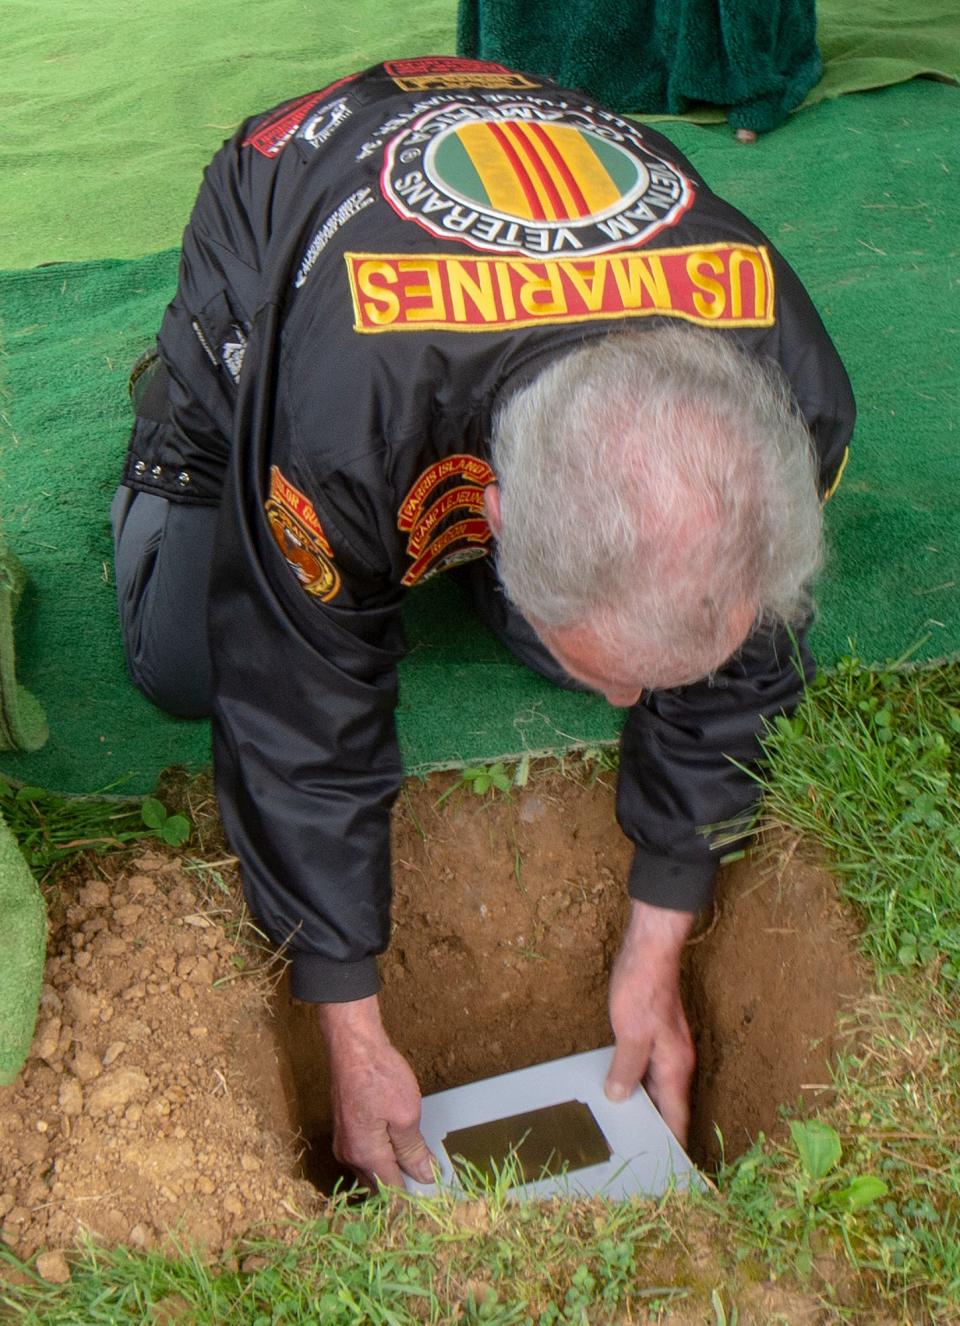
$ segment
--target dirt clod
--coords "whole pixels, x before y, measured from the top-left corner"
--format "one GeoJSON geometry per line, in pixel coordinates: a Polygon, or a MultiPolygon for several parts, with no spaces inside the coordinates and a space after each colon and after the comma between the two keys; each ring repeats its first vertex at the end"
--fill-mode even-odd
{"type": "Polygon", "coordinates": [[[62,1252],[58,1251],[49,1251],[41,1254],[37,1259],[36,1266],[38,1274],[46,1281],[56,1284],[62,1284],[68,1282],[71,1276],[68,1264],[62,1252]]]}

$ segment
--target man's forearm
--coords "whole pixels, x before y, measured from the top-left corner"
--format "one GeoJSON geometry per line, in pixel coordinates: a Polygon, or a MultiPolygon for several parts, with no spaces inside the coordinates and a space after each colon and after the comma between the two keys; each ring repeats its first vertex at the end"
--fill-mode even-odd
{"type": "Polygon", "coordinates": [[[697,919],[697,913],[660,907],[632,898],[629,922],[624,937],[624,947],[644,951],[652,958],[658,958],[664,962],[679,962],[680,955],[697,919]]]}
{"type": "Polygon", "coordinates": [[[378,995],[371,996],[347,1002],[328,1002],[315,1005],[320,1026],[331,1053],[354,1046],[370,1046],[387,1039],[380,1013],[378,995]]]}

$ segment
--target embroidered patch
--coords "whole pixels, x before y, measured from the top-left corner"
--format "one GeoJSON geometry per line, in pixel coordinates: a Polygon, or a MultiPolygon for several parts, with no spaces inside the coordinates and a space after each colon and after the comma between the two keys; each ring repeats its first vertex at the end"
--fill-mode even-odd
{"type": "Polygon", "coordinates": [[[247,337],[244,329],[237,324],[233,324],[229,335],[221,345],[220,352],[223,363],[235,384],[239,384],[240,375],[247,344],[247,337]]]}
{"type": "Polygon", "coordinates": [[[767,248],[724,243],[680,248],[540,260],[419,254],[344,254],[358,332],[449,330],[465,332],[503,329],[520,326],[653,316],[673,317],[706,326],[733,327],[771,326],[775,320],[775,280],[767,248]]]}
{"type": "Polygon", "coordinates": [[[341,577],[333,562],[333,550],[327,539],[311,502],[283,476],[275,465],[271,470],[270,496],[265,505],[265,512],[273,535],[282,554],[306,592],[324,602],[332,600],[341,588],[341,577]]]}
{"type": "Polygon", "coordinates": [[[409,586],[458,564],[485,555],[492,533],[483,512],[483,488],[496,478],[491,468],[484,460],[465,454],[455,454],[435,463],[423,471],[412,486],[400,506],[397,523],[399,529],[409,534],[406,551],[413,560],[402,580],[402,585],[409,586]],[[471,513],[450,523],[450,517],[471,513]]]}
{"type": "Polygon", "coordinates": [[[309,115],[296,132],[295,137],[316,149],[320,149],[350,117],[352,112],[347,98],[340,98],[309,115]]]}
{"type": "Polygon", "coordinates": [[[693,184],[677,167],[648,148],[639,127],[608,112],[570,106],[560,97],[497,98],[497,105],[479,105],[474,98],[454,99],[414,121],[387,144],[380,190],[397,213],[440,238],[458,240],[476,249],[541,256],[561,252],[591,254],[641,245],[678,220],[694,200],[693,184]]]}
{"type": "Polygon", "coordinates": [[[434,56],[384,62],[384,70],[401,90],[420,91],[447,88],[478,87],[492,89],[519,88],[534,88],[540,85],[501,65],[472,59],[444,56],[434,56]]]}
{"type": "Polygon", "coordinates": [[[275,111],[272,117],[257,127],[250,136],[243,140],[242,147],[252,147],[260,154],[271,159],[278,156],[304,123],[309,113],[338,88],[354,80],[358,75],[352,74],[338,80],[321,90],[307,94],[286,103],[275,111]]]}
{"type": "Polygon", "coordinates": [[[303,285],[321,253],[346,222],[366,208],[375,204],[370,187],[363,187],[350,195],[324,220],[312,236],[302,258],[300,266],[293,282],[294,287],[298,289],[303,285]]]}

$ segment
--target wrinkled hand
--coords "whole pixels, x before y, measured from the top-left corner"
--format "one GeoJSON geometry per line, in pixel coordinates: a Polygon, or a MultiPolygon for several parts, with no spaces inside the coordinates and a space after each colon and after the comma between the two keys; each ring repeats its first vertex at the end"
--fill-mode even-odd
{"type": "Polygon", "coordinates": [[[431,1156],[419,1130],[421,1098],[418,1083],[407,1061],[392,1045],[382,1025],[376,996],[348,1003],[318,1005],[319,1015],[328,1047],[332,1079],[334,1156],[370,1185],[402,1186],[402,1171],[419,1182],[431,1183],[434,1177],[431,1156]]]}
{"type": "Polygon", "coordinates": [[[666,1123],[682,1146],[686,1145],[690,1111],[689,1095],[696,1053],[683,1008],[679,984],[681,953],[696,916],[633,901],[628,929],[611,974],[609,1002],[611,1024],[617,1042],[604,1090],[611,1100],[626,1100],[641,1080],[666,1123]]]}

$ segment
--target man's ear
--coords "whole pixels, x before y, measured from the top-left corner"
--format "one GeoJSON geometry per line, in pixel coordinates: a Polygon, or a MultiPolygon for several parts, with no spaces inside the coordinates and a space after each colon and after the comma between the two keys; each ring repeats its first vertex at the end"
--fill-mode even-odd
{"type": "Polygon", "coordinates": [[[495,481],[485,486],[483,494],[483,502],[486,518],[495,536],[499,536],[502,526],[499,486],[495,481]]]}

